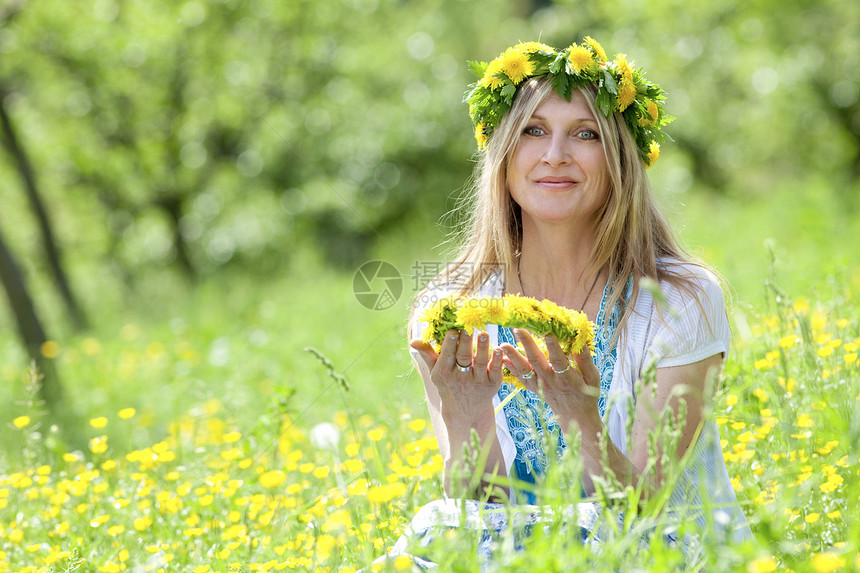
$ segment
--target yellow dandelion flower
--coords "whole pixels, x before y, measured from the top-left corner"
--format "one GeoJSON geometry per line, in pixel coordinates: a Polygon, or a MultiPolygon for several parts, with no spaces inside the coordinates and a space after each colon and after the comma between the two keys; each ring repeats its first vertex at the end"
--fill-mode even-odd
{"type": "Polygon", "coordinates": [[[464,305],[457,309],[456,313],[457,323],[462,324],[463,328],[469,335],[473,334],[475,329],[485,330],[486,324],[484,309],[474,300],[467,301],[464,305]]]}
{"type": "Polygon", "coordinates": [[[808,428],[814,426],[814,422],[809,415],[804,413],[799,415],[796,422],[799,427],[804,428],[808,428]]]}
{"type": "Polygon", "coordinates": [[[500,65],[502,71],[515,85],[519,85],[523,80],[531,76],[534,72],[535,67],[533,62],[531,62],[528,55],[520,52],[513,48],[510,48],[502,54],[500,65]]]}
{"type": "Polygon", "coordinates": [[[486,298],[485,317],[487,323],[500,325],[506,323],[509,317],[509,313],[502,299],[498,298],[490,298],[486,298]]]}
{"type": "Polygon", "coordinates": [[[131,418],[135,416],[136,412],[135,408],[128,407],[130,408],[125,408],[118,411],[118,416],[122,419],[126,420],[131,418]]]}
{"type": "Polygon", "coordinates": [[[748,563],[747,568],[748,573],[771,573],[776,571],[777,566],[776,562],[772,556],[760,556],[748,563]]]}
{"type": "Polygon", "coordinates": [[[560,323],[568,327],[573,325],[572,324],[571,316],[561,307],[552,301],[545,299],[539,302],[538,307],[546,319],[560,323]]]}
{"type": "Polygon", "coordinates": [[[103,435],[92,439],[89,442],[89,449],[95,454],[101,454],[106,452],[108,447],[107,442],[107,435],[103,435]]]}
{"type": "Polygon", "coordinates": [[[407,489],[406,485],[401,482],[394,482],[389,484],[370,487],[367,493],[367,498],[370,503],[378,504],[385,503],[393,499],[401,497],[406,493],[407,489]]]}
{"type": "Polygon", "coordinates": [[[41,345],[41,351],[42,355],[46,358],[53,359],[59,356],[60,350],[60,345],[56,341],[48,340],[41,345]]]}
{"type": "Polygon", "coordinates": [[[97,417],[90,420],[89,422],[92,427],[98,429],[103,429],[107,424],[109,420],[105,417],[97,417]]]}
{"type": "Polygon", "coordinates": [[[845,565],[845,561],[839,557],[836,553],[830,552],[823,552],[813,555],[812,560],[813,568],[820,573],[829,573],[837,570],[845,565]]]}
{"type": "Polygon", "coordinates": [[[634,102],[637,94],[636,88],[632,81],[628,82],[628,81],[623,80],[618,90],[618,111],[622,112],[634,102]]]}
{"type": "Polygon", "coordinates": [[[422,418],[418,418],[409,422],[407,425],[409,429],[415,432],[420,432],[424,430],[426,426],[426,420],[422,418]]]}
{"type": "Polygon", "coordinates": [[[513,49],[520,52],[524,54],[530,54],[539,51],[553,51],[553,48],[544,43],[532,41],[533,42],[523,42],[518,44],[513,47],[513,49]]]}
{"type": "Polygon", "coordinates": [[[371,441],[375,442],[379,442],[385,437],[386,433],[385,429],[382,425],[372,429],[367,432],[367,436],[371,441]]]}
{"type": "Polygon", "coordinates": [[[499,89],[504,85],[504,81],[496,77],[495,76],[502,71],[501,64],[501,57],[499,57],[490,62],[482,79],[477,83],[481,86],[490,89],[499,89]]]}
{"type": "Polygon", "coordinates": [[[607,59],[606,54],[604,50],[600,44],[595,40],[589,36],[586,36],[584,39],[586,43],[590,46],[596,57],[599,62],[605,62],[607,59]]]}
{"type": "Polygon", "coordinates": [[[479,149],[483,149],[486,147],[488,139],[487,135],[485,133],[485,125],[482,123],[478,123],[475,128],[475,138],[477,142],[479,149]]]}
{"type": "Polygon", "coordinates": [[[616,54],[615,60],[615,64],[618,71],[621,76],[622,80],[627,80],[632,82],[632,70],[626,59],[626,54],[618,53],[620,54],[616,54]]]}
{"type": "Polygon", "coordinates": [[[258,479],[261,486],[268,488],[273,488],[282,484],[286,478],[285,472],[281,470],[270,470],[261,474],[258,479]]]}
{"type": "Polygon", "coordinates": [[[647,116],[644,115],[639,118],[638,122],[640,126],[652,126],[656,124],[658,120],[659,110],[656,102],[650,99],[646,99],[646,108],[647,116]]]}
{"type": "Polygon", "coordinates": [[[511,326],[517,327],[524,326],[528,321],[535,320],[539,320],[541,316],[538,310],[538,301],[530,297],[510,295],[504,297],[505,306],[510,315],[510,320],[514,322],[511,326]]]}
{"type": "Polygon", "coordinates": [[[30,424],[31,418],[25,415],[14,418],[12,422],[15,427],[21,429],[25,427],[30,424]]]}
{"type": "Polygon", "coordinates": [[[836,473],[832,473],[828,478],[827,482],[823,483],[820,487],[821,490],[826,493],[831,493],[834,491],[843,483],[844,479],[842,476],[836,473]]]}
{"type": "Polygon", "coordinates": [[[658,160],[660,151],[660,145],[656,141],[652,141],[649,147],[649,151],[647,155],[648,162],[647,167],[652,166],[658,160]]]}
{"type": "Polygon", "coordinates": [[[571,45],[568,57],[572,67],[576,73],[580,73],[589,68],[594,61],[592,53],[587,47],[574,44],[571,45]]]}
{"type": "Polygon", "coordinates": [[[637,92],[633,79],[633,75],[632,70],[626,59],[626,54],[617,54],[615,60],[616,67],[621,77],[618,90],[618,111],[622,112],[630,105],[634,102],[637,92]]]}

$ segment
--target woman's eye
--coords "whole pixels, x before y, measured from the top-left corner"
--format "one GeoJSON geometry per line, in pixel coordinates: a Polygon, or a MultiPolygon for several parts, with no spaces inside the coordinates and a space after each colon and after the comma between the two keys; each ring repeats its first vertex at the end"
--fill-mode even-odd
{"type": "Polygon", "coordinates": [[[582,131],[578,132],[577,136],[581,139],[588,140],[594,140],[599,139],[599,135],[596,131],[589,129],[583,129],[582,131]]]}
{"type": "Polygon", "coordinates": [[[535,126],[529,126],[524,129],[524,134],[534,136],[539,136],[545,133],[543,129],[539,127],[535,126]]]}

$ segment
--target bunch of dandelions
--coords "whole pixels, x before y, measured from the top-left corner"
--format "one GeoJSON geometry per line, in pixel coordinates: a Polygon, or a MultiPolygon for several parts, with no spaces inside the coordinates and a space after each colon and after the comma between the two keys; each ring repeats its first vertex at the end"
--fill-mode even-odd
{"type": "MultiPolygon", "coordinates": [[[[551,301],[516,295],[506,295],[502,297],[446,297],[438,300],[428,307],[420,317],[427,325],[423,333],[424,340],[440,346],[447,330],[464,330],[471,335],[477,330],[485,331],[487,324],[495,324],[502,327],[526,329],[537,335],[537,343],[546,354],[543,336],[554,335],[566,355],[579,354],[585,347],[594,352],[594,323],[589,321],[585,313],[563,307],[551,301]]],[[[505,380],[521,387],[520,381],[506,371],[505,380]]]]}

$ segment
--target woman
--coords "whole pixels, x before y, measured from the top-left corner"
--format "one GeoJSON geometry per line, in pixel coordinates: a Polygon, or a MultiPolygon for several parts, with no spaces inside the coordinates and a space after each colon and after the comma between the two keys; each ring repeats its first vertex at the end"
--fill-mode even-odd
{"type": "MultiPolygon", "coordinates": [[[[716,425],[706,417],[715,378],[729,349],[729,332],[721,287],[710,271],[684,253],[655,204],[645,170],[656,160],[665,122],[662,90],[629,65],[624,54],[609,60],[599,43],[590,38],[561,51],[536,42],[515,45],[489,64],[472,66],[481,76],[467,95],[481,153],[472,201],[471,220],[457,260],[423,292],[410,320],[409,335],[414,363],[424,383],[430,416],[444,461],[445,494],[481,499],[484,494],[536,503],[532,486],[575,434],[583,466],[582,487],[587,496],[608,480],[639,489],[644,501],[669,489],[671,507],[698,507],[694,516],[703,531],[742,540],[752,535],[737,502],[724,465],[716,425]],[[596,346],[593,358],[588,349],[567,357],[555,337],[546,338],[546,356],[531,333],[489,325],[485,332],[449,331],[439,348],[422,339],[421,309],[436,299],[451,295],[501,295],[510,293],[548,300],[585,313],[596,323],[596,346]],[[649,437],[668,414],[680,421],[674,444],[656,443],[656,455],[649,456],[649,437]],[[503,365],[529,390],[506,401],[515,388],[503,381],[503,365]],[[508,492],[490,491],[495,474],[515,484],[508,492]],[[475,477],[473,457],[487,458],[475,477]],[[556,450],[547,452],[548,434],[556,450]],[[610,440],[600,439],[607,429],[610,440]]],[[[441,521],[453,504],[439,501],[422,510],[412,525],[413,533],[441,521]]]]}

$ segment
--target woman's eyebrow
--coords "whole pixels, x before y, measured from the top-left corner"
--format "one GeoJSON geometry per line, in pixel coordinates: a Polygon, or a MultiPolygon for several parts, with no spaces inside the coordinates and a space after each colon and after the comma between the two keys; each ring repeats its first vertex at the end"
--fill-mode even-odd
{"type": "MultiPolygon", "coordinates": [[[[574,117],[574,121],[581,122],[589,122],[597,124],[597,122],[594,118],[586,116],[575,118],[574,117]]],[[[531,117],[532,120],[546,121],[548,119],[541,115],[537,114],[533,114],[531,117]]]]}

